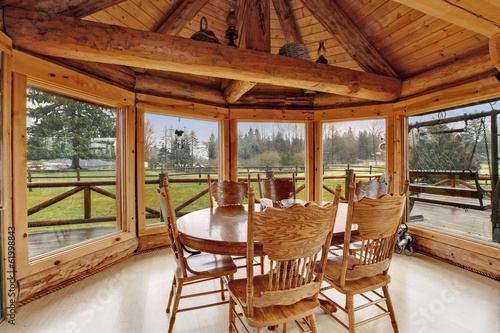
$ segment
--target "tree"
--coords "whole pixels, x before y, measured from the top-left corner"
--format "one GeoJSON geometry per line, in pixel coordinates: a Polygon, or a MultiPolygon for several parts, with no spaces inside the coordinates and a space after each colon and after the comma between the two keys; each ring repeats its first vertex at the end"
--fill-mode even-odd
{"type": "Polygon", "coordinates": [[[205,141],[204,143],[207,150],[209,161],[212,161],[216,159],[218,155],[218,151],[217,147],[218,147],[217,139],[213,133],[210,134],[208,141],[205,141]]]}
{"type": "Polygon", "coordinates": [[[368,131],[372,144],[372,151],[375,163],[377,160],[377,154],[378,146],[381,141],[381,136],[383,133],[383,129],[379,122],[380,121],[372,121],[368,126],[368,131]]]}
{"type": "Polygon", "coordinates": [[[157,139],[155,135],[154,127],[152,123],[149,119],[146,119],[144,129],[144,150],[145,160],[150,168],[153,168],[158,161],[158,149],[156,145],[156,141],[157,139]]]}
{"type": "Polygon", "coordinates": [[[72,158],[71,168],[80,168],[80,159],[94,158],[98,155],[91,147],[95,138],[116,138],[116,114],[114,110],[54,95],[30,88],[27,95],[28,101],[28,116],[32,121],[27,130],[28,136],[27,142],[29,159],[54,158],[72,158]]]}

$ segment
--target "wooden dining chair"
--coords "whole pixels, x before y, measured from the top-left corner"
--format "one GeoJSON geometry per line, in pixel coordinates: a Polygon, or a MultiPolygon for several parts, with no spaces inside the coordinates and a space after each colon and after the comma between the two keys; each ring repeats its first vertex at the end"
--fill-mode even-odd
{"type": "Polygon", "coordinates": [[[377,198],[385,194],[389,193],[392,180],[392,175],[388,175],[387,182],[381,182],[378,180],[371,180],[366,182],[360,181],[356,183],[355,190],[355,197],[358,201],[364,198],[364,197],[377,198]]]}
{"type": "Polygon", "coordinates": [[[236,322],[236,318],[243,324],[236,307],[240,309],[247,325],[257,328],[257,332],[263,332],[263,328],[283,324],[283,331],[286,332],[286,322],[295,321],[305,319],[304,325],[308,326],[310,332],[317,332],[316,322],[314,314],[319,310],[320,305],[318,297],[322,281],[329,246],[334,227],[340,194],[339,187],[335,201],[321,207],[313,203],[305,205],[297,204],[285,209],[267,208],[262,212],[254,212],[255,191],[251,187],[249,195],[247,246],[247,260],[250,264],[253,259],[255,242],[261,243],[268,258],[269,270],[267,274],[255,275],[252,266],[248,266],[246,278],[233,280],[228,283],[230,298],[230,332],[239,331],[236,322]]]}
{"type": "Polygon", "coordinates": [[[402,220],[406,198],[406,194],[409,182],[405,181],[404,191],[399,194],[386,194],[375,199],[368,197],[358,200],[354,200],[355,183],[351,183],[343,251],[342,256],[328,258],[324,279],[330,286],[346,296],[346,304],[344,308],[327,296],[322,291],[321,295],[327,299],[327,304],[322,304],[322,309],[352,333],[356,327],[367,323],[385,316],[390,316],[394,332],[398,332],[396,320],[388,288],[390,277],[388,273],[400,224],[402,220]],[[355,312],[366,308],[374,304],[382,313],[357,323],[355,319],[355,312]],[[354,224],[358,226],[356,231],[361,240],[361,245],[354,256],[349,247],[354,224]],[[332,310],[337,308],[345,312],[349,315],[347,324],[333,314],[332,310]],[[363,299],[368,301],[354,308],[354,295],[361,295],[363,299]],[[379,303],[386,302],[386,309],[379,303]],[[378,290],[382,288],[383,296],[378,290]],[[366,295],[371,292],[370,296],[366,295]]]}
{"type": "Polygon", "coordinates": [[[249,174],[247,182],[241,181],[236,182],[231,180],[221,181],[211,181],[210,175],[207,176],[208,189],[210,198],[210,204],[212,209],[216,204],[219,206],[241,205],[243,201],[248,194],[250,183],[250,176],[249,174]]]}
{"type": "Polygon", "coordinates": [[[260,196],[260,198],[272,199],[274,207],[280,207],[281,200],[293,198],[296,199],[295,184],[295,175],[296,174],[292,173],[292,180],[284,179],[276,179],[273,173],[270,179],[261,179],[259,174],[257,174],[260,196]]]}
{"type": "MultiPolygon", "coordinates": [[[[216,181],[212,182],[209,174],[207,177],[208,188],[210,199],[211,208],[214,208],[216,202],[219,207],[237,205],[242,205],[245,198],[248,194],[251,182],[249,174],[246,183],[242,181],[236,182],[231,180],[220,182],[216,181]]],[[[261,271],[264,272],[264,256],[262,255],[259,261],[255,260],[253,266],[261,266],[261,271]]],[[[233,257],[234,260],[241,260],[246,258],[244,255],[239,257],[233,257]]],[[[243,268],[247,265],[239,265],[238,268],[243,268]]]]}
{"type": "Polygon", "coordinates": [[[169,184],[165,176],[162,188],[157,189],[161,209],[167,229],[176,266],[167,308],[165,312],[170,313],[172,302],[173,300],[173,305],[171,313],[168,333],[172,332],[177,313],[180,312],[229,303],[225,299],[224,292],[227,291],[223,282],[223,278],[226,277],[231,281],[237,268],[231,257],[204,253],[187,256],[184,255],[183,247],[179,237],[173,203],[170,190],[169,184]],[[179,308],[179,304],[181,299],[189,297],[202,296],[216,293],[220,293],[223,301],[205,304],[200,306],[185,308],[179,308]],[[192,284],[208,281],[213,279],[220,279],[220,289],[187,295],[182,295],[183,287],[192,284]]]}

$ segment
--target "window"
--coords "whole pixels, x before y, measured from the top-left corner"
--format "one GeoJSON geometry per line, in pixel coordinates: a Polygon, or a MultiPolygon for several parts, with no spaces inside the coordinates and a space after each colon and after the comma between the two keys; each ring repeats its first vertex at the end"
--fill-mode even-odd
{"type": "Polygon", "coordinates": [[[120,177],[119,157],[119,111],[115,109],[91,104],[28,87],[27,98],[27,128],[28,226],[29,258],[114,232],[121,229],[120,212],[120,194],[117,190],[117,182],[120,177]]]}
{"type": "MultiPolygon", "coordinates": [[[[495,119],[498,113],[498,101],[466,107],[462,107],[408,118],[408,136],[409,165],[411,182],[410,189],[410,214],[409,223],[472,238],[483,241],[491,241],[495,238],[492,233],[492,182],[495,182],[498,174],[498,135],[492,135],[492,131],[497,131],[498,125],[495,119]]],[[[500,243],[500,234],[495,241],[500,243]]]]}
{"type": "Polygon", "coordinates": [[[211,206],[207,195],[197,199],[193,199],[207,189],[206,179],[208,174],[216,178],[218,174],[218,122],[175,117],[150,113],[145,113],[144,130],[144,152],[146,224],[152,224],[160,222],[159,213],[160,209],[156,190],[160,184],[163,175],[168,174],[169,179],[173,184],[171,188],[173,193],[174,205],[178,206],[189,202],[186,206],[186,211],[192,211],[211,206]]]}
{"type": "MultiPolygon", "coordinates": [[[[254,123],[240,122],[238,125],[238,171],[239,177],[245,178],[249,174],[255,178],[259,173],[262,177],[266,177],[266,173],[274,172],[276,177],[292,177],[293,172],[298,178],[296,186],[297,190],[304,184],[305,164],[305,125],[298,123],[254,123]]],[[[304,199],[304,192],[299,192],[296,197],[304,199]]],[[[255,184],[256,192],[259,187],[255,184]]]]}
{"type": "Polygon", "coordinates": [[[356,176],[356,181],[367,181],[376,178],[385,177],[385,120],[370,120],[366,121],[338,122],[324,123],[323,128],[323,182],[333,193],[326,189],[323,190],[323,199],[331,198],[337,184],[341,184],[345,194],[345,181],[346,169],[352,169],[356,176]]]}

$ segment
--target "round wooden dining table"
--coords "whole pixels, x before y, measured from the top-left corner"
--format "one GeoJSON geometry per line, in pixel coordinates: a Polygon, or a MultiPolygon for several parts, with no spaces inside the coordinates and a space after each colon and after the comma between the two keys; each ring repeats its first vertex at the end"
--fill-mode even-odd
{"type": "MultiPolygon", "coordinates": [[[[203,209],[189,213],[181,217],[177,221],[178,229],[181,241],[185,246],[196,250],[215,254],[241,256],[239,255],[246,255],[247,235],[248,205],[237,205],[203,209]]],[[[344,235],[347,210],[347,204],[340,202],[334,229],[334,238],[338,239],[344,235]]],[[[264,254],[262,246],[256,243],[255,250],[256,255],[264,254]]],[[[255,210],[260,211],[261,205],[256,203],[255,210]]]]}

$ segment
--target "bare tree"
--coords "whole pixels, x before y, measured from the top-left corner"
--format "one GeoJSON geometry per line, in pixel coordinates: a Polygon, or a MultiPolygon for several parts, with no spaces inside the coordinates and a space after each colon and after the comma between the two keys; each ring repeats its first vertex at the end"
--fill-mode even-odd
{"type": "Polygon", "coordinates": [[[155,135],[153,123],[148,119],[146,119],[144,129],[144,148],[145,160],[150,168],[153,168],[158,161],[158,149],[156,145],[156,141],[157,139],[155,135]]]}
{"type": "Polygon", "coordinates": [[[368,127],[368,131],[372,144],[372,150],[375,163],[377,160],[377,149],[378,145],[381,141],[382,135],[384,132],[381,122],[377,121],[373,121],[369,123],[368,127]]]}

